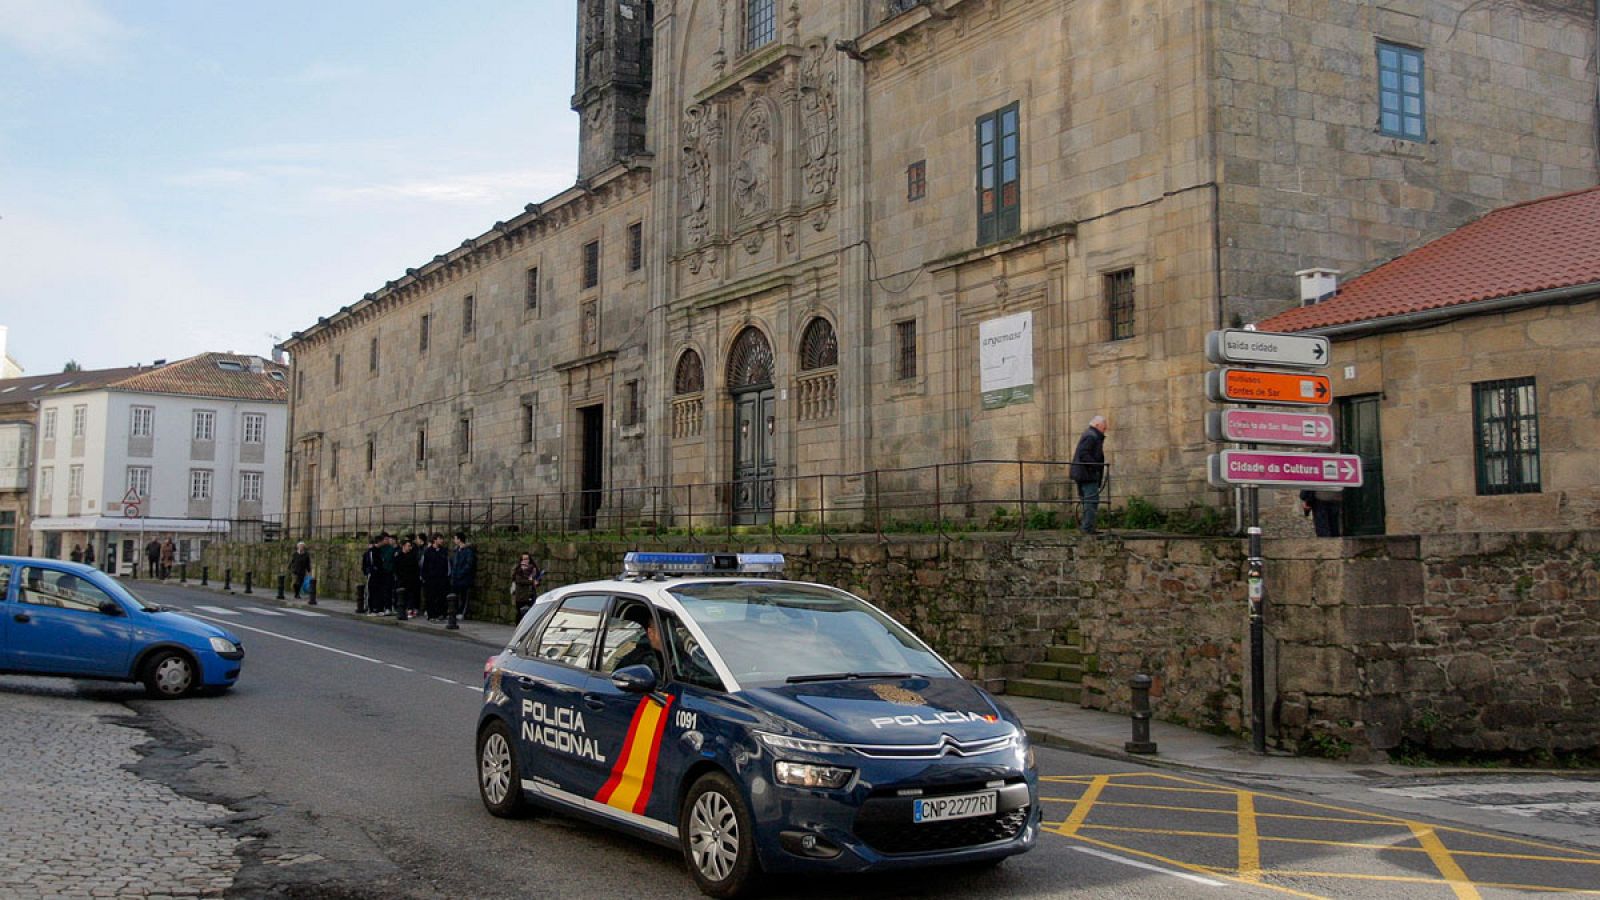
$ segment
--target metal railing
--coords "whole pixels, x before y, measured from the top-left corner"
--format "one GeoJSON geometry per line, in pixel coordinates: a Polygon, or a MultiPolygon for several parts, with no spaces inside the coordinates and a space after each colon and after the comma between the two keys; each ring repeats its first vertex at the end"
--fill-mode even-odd
{"type": "MultiPolygon", "coordinates": [[[[590,533],[712,535],[737,533],[808,534],[927,532],[1054,530],[1075,525],[1082,508],[1075,485],[1069,477],[1069,462],[1034,460],[978,460],[916,467],[732,481],[702,482],[477,498],[389,503],[316,510],[312,517],[293,512],[285,524],[290,539],[360,536],[386,531],[399,534],[499,530],[551,536],[590,533]]],[[[1109,469],[1099,501],[1108,510],[1113,499],[1109,469]]]]}

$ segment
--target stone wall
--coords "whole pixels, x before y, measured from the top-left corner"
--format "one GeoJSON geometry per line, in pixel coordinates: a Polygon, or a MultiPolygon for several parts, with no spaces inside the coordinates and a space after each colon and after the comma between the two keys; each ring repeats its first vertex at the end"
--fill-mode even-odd
{"type": "MultiPolygon", "coordinates": [[[[1267,541],[1269,738],[1292,750],[1344,749],[1361,759],[1409,744],[1440,750],[1528,752],[1584,750],[1600,746],[1600,531],[1267,541]]],[[[1243,541],[1232,538],[1134,537],[1087,539],[1071,534],[989,534],[942,540],[936,536],[742,539],[714,549],[784,552],[788,577],[834,585],[866,597],[915,630],[964,673],[997,690],[1075,628],[1081,632],[1085,657],[1084,706],[1126,712],[1129,676],[1141,671],[1153,675],[1152,699],[1158,719],[1236,735],[1248,730],[1248,631],[1243,580],[1243,541]]],[[[547,570],[546,588],[614,575],[628,549],[707,550],[705,544],[604,541],[528,542],[509,535],[479,540],[481,615],[509,621],[508,573],[518,553],[531,548],[547,570]]],[[[289,544],[212,544],[204,556],[215,578],[232,566],[237,584],[247,568],[269,587],[288,564],[289,544]]],[[[349,597],[358,581],[362,544],[319,542],[311,545],[323,594],[349,597]]]]}

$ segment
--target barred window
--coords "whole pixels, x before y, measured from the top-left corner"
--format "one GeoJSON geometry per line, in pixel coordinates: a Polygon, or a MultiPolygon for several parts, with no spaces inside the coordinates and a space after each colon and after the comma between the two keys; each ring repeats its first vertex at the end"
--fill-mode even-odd
{"type": "Polygon", "coordinates": [[[628,238],[627,267],[630,272],[639,271],[643,264],[643,245],[642,222],[635,222],[628,227],[628,238]]]}
{"type": "Polygon", "coordinates": [[[370,338],[369,351],[369,372],[375,374],[379,372],[379,341],[377,337],[370,338]]]}
{"type": "Polygon", "coordinates": [[[820,317],[811,320],[804,330],[801,341],[800,368],[804,371],[828,367],[837,365],[837,343],[835,330],[829,321],[820,317]]]}
{"type": "Polygon", "coordinates": [[[366,442],[365,449],[365,469],[367,473],[371,473],[375,470],[376,448],[376,443],[375,438],[369,437],[366,442]]]}
{"type": "Polygon", "coordinates": [[[416,467],[420,469],[425,467],[427,451],[427,434],[425,428],[419,428],[416,433],[415,450],[415,461],[416,467]]]}
{"type": "Polygon", "coordinates": [[[475,323],[475,296],[470,294],[463,297],[462,312],[462,328],[464,337],[474,335],[475,323]]]}
{"type": "Polygon", "coordinates": [[[703,367],[699,354],[691,349],[686,351],[679,357],[674,376],[674,395],[696,394],[703,390],[703,367]]]}
{"type": "Polygon", "coordinates": [[[730,388],[765,386],[773,383],[773,354],[771,346],[764,334],[755,327],[747,327],[736,339],[730,353],[728,368],[728,383],[730,388]]]}
{"type": "Polygon", "coordinates": [[[526,270],[525,281],[525,308],[530,310],[537,309],[539,304],[539,267],[531,267],[526,270]]]}
{"type": "Polygon", "coordinates": [[[582,287],[587,290],[598,286],[600,276],[600,243],[598,239],[585,244],[583,248],[583,276],[582,287]]]}
{"type": "Polygon", "coordinates": [[[1477,493],[1481,495],[1541,492],[1538,424],[1535,379],[1528,377],[1473,384],[1473,400],[1477,493]]]}
{"type": "Polygon", "coordinates": [[[431,314],[424,314],[420,316],[419,335],[419,345],[418,349],[420,353],[426,353],[429,347],[431,324],[431,314]]]}
{"type": "Polygon", "coordinates": [[[895,377],[900,380],[914,379],[917,375],[917,332],[915,319],[895,323],[895,377]]]}
{"type": "Polygon", "coordinates": [[[1126,269],[1104,275],[1104,290],[1106,298],[1110,340],[1115,341],[1134,337],[1135,283],[1133,269],[1126,269]]]}
{"type": "Polygon", "coordinates": [[[758,48],[774,41],[776,37],[776,0],[745,0],[745,44],[744,49],[748,51],[758,48]]]}
{"type": "Polygon", "coordinates": [[[919,160],[907,167],[907,201],[915,201],[924,199],[926,195],[926,160],[919,160]]]}

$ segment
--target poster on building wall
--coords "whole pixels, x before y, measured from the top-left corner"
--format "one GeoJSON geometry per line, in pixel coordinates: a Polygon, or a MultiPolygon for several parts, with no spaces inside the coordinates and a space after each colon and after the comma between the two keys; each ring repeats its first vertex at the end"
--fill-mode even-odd
{"type": "Polygon", "coordinates": [[[980,348],[980,389],[983,409],[995,409],[1014,404],[1032,403],[1034,385],[1032,312],[1025,312],[981,322],[979,326],[980,348]]]}

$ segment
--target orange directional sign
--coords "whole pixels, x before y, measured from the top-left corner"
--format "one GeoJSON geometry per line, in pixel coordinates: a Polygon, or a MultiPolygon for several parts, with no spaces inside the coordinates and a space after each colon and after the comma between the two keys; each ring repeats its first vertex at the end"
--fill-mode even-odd
{"type": "Polygon", "coordinates": [[[1213,401],[1324,406],[1331,403],[1331,384],[1328,377],[1311,373],[1250,369],[1224,368],[1217,371],[1208,372],[1206,379],[1208,397],[1213,401]]]}

